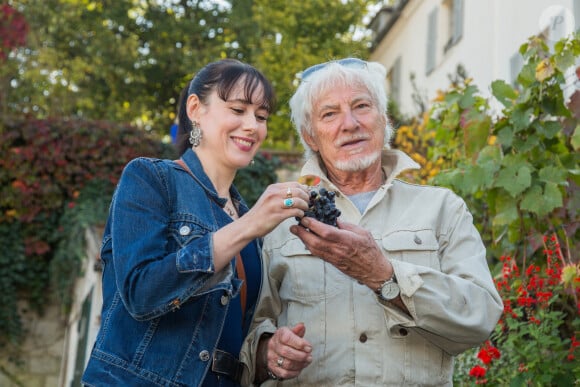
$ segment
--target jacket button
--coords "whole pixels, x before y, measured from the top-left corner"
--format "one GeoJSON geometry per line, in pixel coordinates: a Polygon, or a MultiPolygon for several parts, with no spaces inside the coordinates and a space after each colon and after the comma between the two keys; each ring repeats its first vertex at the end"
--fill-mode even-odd
{"type": "Polygon", "coordinates": [[[185,225],[179,228],[179,234],[183,236],[185,235],[189,235],[191,231],[190,227],[185,225]]]}
{"type": "Polygon", "coordinates": [[[205,362],[209,360],[210,359],[210,355],[209,351],[205,350],[201,351],[199,354],[200,361],[201,360],[205,362]]]}
{"type": "Polygon", "coordinates": [[[224,306],[228,304],[229,299],[227,295],[222,295],[220,301],[221,305],[224,306]]]}
{"type": "Polygon", "coordinates": [[[415,243],[419,245],[423,244],[422,243],[422,241],[418,235],[415,235],[414,240],[415,243]]]}
{"type": "Polygon", "coordinates": [[[399,334],[402,336],[407,336],[408,334],[408,330],[404,328],[400,328],[399,330],[399,334]]]}
{"type": "Polygon", "coordinates": [[[366,334],[364,333],[362,333],[359,338],[359,340],[361,343],[365,343],[366,342],[368,338],[366,334]]]}

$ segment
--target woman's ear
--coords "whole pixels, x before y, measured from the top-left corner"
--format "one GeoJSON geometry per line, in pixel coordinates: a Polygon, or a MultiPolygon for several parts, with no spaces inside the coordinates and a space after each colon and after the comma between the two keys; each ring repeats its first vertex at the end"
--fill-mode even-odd
{"type": "Polygon", "coordinates": [[[187,115],[191,122],[197,122],[202,104],[199,98],[196,94],[192,94],[188,96],[186,103],[186,109],[187,115]]]}

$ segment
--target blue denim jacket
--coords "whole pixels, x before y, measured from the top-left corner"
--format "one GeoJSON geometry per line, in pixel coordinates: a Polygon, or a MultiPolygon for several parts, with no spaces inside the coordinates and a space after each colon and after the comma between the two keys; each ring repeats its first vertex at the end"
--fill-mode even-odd
{"type": "MultiPolygon", "coordinates": [[[[220,199],[193,151],[189,150],[182,157],[195,176],[194,178],[173,161],[147,158],[138,158],[127,164],[113,198],[105,230],[101,252],[103,267],[103,305],[100,329],[82,383],[91,386],[199,386],[211,366],[212,355],[220,337],[231,299],[238,294],[242,282],[235,277],[233,264],[216,273],[213,263],[212,233],[232,221],[222,209],[225,199],[220,199]]],[[[249,211],[236,189],[232,186],[231,193],[233,201],[238,203],[240,215],[249,211]]],[[[246,324],[251,323],[253,311],[246,313],[246,324]]]]}

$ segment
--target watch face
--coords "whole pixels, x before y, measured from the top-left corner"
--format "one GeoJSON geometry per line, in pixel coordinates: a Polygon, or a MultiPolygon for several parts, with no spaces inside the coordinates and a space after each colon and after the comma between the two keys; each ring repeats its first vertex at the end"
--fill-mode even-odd
{"type": "Polygon", "coordinates": [[[390,282],[385,284],[384,284],[382,288],[381,287],[380,297],[386,300],[391,300],[395,298],[399,295],[399,287],[397,283],[395,282],[390,282]]]}

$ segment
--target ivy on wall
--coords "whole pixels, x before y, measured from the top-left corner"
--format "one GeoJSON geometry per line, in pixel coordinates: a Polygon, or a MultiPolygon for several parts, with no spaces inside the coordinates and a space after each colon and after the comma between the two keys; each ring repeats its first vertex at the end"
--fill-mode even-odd
{"type": "Polygon", "coordinates": [[[106,218],[108,207],[113,190],[124,166],[130,159],[139,156],[173,157],[174,150],[141,130],[132,127],[108,123],[67,119],[21,119],[0,123],[0,236],[0,350],[16,353],[23,334],[18,305],[23,305],[40,313],[49,293],[56,292],[62,302],[63,312],[67,311],[71,301],[71,287],[79,272],[84,255],[85,227],[102,224],[106,218]]]}

